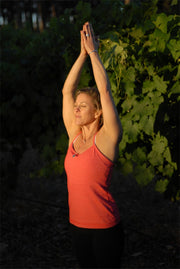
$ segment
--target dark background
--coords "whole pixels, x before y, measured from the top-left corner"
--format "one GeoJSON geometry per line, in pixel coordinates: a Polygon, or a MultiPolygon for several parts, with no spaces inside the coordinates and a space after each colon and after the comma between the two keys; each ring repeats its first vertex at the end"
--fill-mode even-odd
{"type": "MultiPolygon", "coordinates": [[[[67,146],[67,138],[61,116],[61,89],[71,66],[78,54],[80,47],[78,34],[83,23],[87,20],[91,20],[96,32],[103,34],[119,27],[123,27],[122,19],[127,20],[124,10],[128,11],[133,5],[141,11],[142,3],[149,9],[153,1],[110,1],[106,0],[80,1],[38,1],[29,0],[25,1],[1,1],[0,8],[1,36],[1,125],[0,153],[1,167],[1,234],[0,238],[1,268],[43,268],[78,268],[75,258],[71,255],[71,239],[68,228],[68,215],[66,177],[63,168],[63,161],[67,146]]],[[[179,202],[172,202],[170,198],[154,191],[153,183],[143,188],[138,185],[132,175],[124,176],[116,166],[113,178],[111,190],[119,206],[126,234],[126,244],[122,264],[122,268],[158,268],[179,268],[179,238],[178,219],[179,202]]],[[[157,1],[157,12],[163,12],[167,14],[179,14],[179,5],[172,6],[170,0],[157,1]]],[[[138,23],[140,17],[132,17],[130,26],[138,23]]],[[[91,71],[83,76],[89,82],[91,71]]],[[[174,189],[178,189],[177,182],[174,189]]]]}

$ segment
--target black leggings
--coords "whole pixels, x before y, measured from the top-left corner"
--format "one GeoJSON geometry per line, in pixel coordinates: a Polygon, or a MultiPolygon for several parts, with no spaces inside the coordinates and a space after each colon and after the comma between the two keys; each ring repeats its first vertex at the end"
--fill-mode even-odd
{"type": "Polygon", "coordinates": [[[93,229],[79,228],[73,225],[70,225],[72,234],[72,243],[73,249],[79,264],[81,268],[120,268],[120,264],[122,252],[124,247],[124,233],[121,223],[111,228],[105,229],[93,229]]]}

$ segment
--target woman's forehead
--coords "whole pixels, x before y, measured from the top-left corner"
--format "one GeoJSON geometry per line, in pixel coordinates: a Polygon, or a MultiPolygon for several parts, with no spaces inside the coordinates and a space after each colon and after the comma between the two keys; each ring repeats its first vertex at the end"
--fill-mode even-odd
{"type": "Polygon", "coordinates": [[[79,95],[77,96],[75,101],[77,102],[81,102],[92,103],[92,97],[85,93],[79,93],[81,94],[77,94],[79,95]]]}

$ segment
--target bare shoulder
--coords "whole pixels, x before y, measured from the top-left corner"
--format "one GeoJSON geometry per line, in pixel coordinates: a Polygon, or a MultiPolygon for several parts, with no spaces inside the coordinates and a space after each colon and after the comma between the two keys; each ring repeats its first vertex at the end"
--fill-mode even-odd
{"type": "Polygon", "coordinates": [[[96,145],[99,150],[109,159],[114,162],[118,158],[119,150],[119,140],[116,141],[112,140],[111,136],[109,136],[107,132],[106,133],[105,128],[102,127],[99,131],[96,136],[96,145]]]}

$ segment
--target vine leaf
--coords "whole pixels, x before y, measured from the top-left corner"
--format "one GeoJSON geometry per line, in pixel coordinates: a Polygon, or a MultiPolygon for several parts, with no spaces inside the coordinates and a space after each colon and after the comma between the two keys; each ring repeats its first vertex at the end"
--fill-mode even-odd
{"type": "Polygon", "coordinates": [[[139,185],[144,186],[148,185],[153,179],[154,177],[154,168],[150,166],[148,168],[145,162],[143,165],[137,165],[135,168],[135,172],[134,172],[136,180],[137,181],[139,185]]]}
{"type": "Polygon", "coordinates": [[[157,181],[155,186],[155,190],[161,193],[164,193],[166,190],[169,183],[170,182],[166,179],[164,180],[159,180],[157,181]]]}
{"type": "Polygon", "coordinates": [[[154,22],[153,22],[157,28],[161,30],[163,33],[167,33],[167,26],[168,22],[172,20],[174,17],[175,16],[171,16],[173,15],[168,16],[164,13],[160,13],[162,14],[159,14],[154,22]]]}
{"type": "Polygon", "coordinates": [[[180,40],[172,39],[171,39],[169,43],[168,42],[167,46],[171,53],[173,58],[174,58],[175,62],[176,61],[179,59],[180,55],[180,40]]]}

